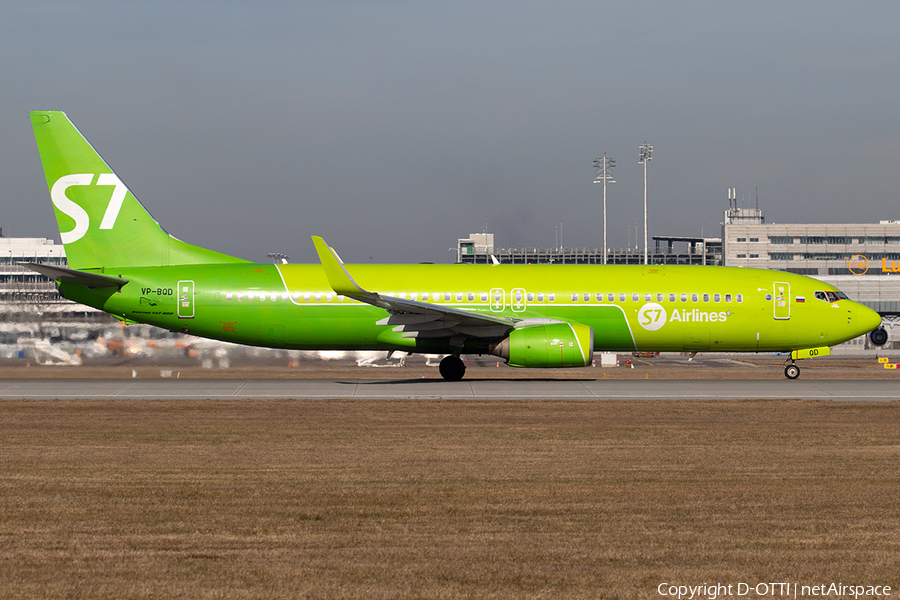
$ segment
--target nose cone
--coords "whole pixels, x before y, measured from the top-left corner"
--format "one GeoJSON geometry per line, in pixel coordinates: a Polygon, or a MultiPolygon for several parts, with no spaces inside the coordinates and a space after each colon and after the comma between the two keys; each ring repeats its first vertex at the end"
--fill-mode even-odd
{"type": "Polygon", "coordinates": [[[860,304],[856,304],[854,320],[859,329],[859,335],[867,333],[881,326],[882,324],[882,318],[878,313],[871,309],[860,304]]]}

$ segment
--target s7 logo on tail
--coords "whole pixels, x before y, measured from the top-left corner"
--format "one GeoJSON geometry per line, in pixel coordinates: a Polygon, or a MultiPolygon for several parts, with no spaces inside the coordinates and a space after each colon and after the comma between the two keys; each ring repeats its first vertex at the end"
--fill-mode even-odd
{"type": "MultiPolygon", "coordinates": [[[[50,193],[52,201],[55,207],[75,221],[75,225],[73,229],[67,232],[61,232],[61,241],[65,244],[77,241],[86,234],[91,221],[86,209],[68,198],[66,191],[69,187],[91,185],[94,178],[94,173],[66,175],[60,178],[52,185],[50,193]]],[[[99,229],[112,229],[119,213],[128,190],[122,181],[113,173],[102,173],[97,177],[96,186],[115,186],[100,224],[99,229]]]]}

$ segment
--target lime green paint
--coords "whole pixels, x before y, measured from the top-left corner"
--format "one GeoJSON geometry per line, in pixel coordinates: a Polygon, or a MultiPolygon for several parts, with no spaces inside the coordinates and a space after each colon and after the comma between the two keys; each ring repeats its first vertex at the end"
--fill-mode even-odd
{"type": "MultiPolygon", "coordinates": [[[[836,290],[831,286],[802,276],[758,270],[718,267],[571,266],[562,265],[348,265],[347,269],[362,287],[392,296],[430,295],[427,302],[491,315],[532,319],[550,319],[594,328],[594,350],[707,351],[786,351],[837,344],[872,330],[881,323],[878,314],[848,299],[833,303],[815,300],[793,305],[791,319],[776,319],[774,301],[765,299],[777,281],[789,280],[795,294],[813,298],[815,290],[836,290]],[[661,293],[667,322],[653,332],[640,325],[639,312],[661,293]],[[508,290],[518,287],[535,296],[521,312],[514,309],[508,290]],[[486,295],[496,288],[507,290],[503,310],[492,311],[486,295]],[[603,293],[604,302],[596,302],[596,293],[603,293]],[[544,294],[544,302],[537,302],[537,294],[544,294]],[[676,302],[668,302],[669,294],[675,294],[676,302]],[[606,301],[611,292],[616,301],[606,301]],[[680,320],[671,320],[676,310],[680,320]]],[[[107,268],[104,272],[130,280],[120,291],[61,284],[65,296],[130,320],[218,339],[266,346],[259,329],[275,323],[285,326],[284,347],[307,349],[405,349],[432,352],[451,352],[446,341],[403,338],[388,327],[374,324],[387,315],[384,310],[334,293],[320,265],[245,264],[237,265],[188,265],[136,268],[107,268]],[[177,318],[177,282],[193,281],[195,317],[177,318]]],[[[485,343],[471,338],[465,350],[485,350],[485,343]]]]}
{"type": "Polygon", "coordinates": [[[236,258],[187,244],[168,235],[150,215],[63,113],[58,111],[31,111],[31,121],[70,268],[88,270],[101,269],[107,265],[139,267],[190,263],[195,264],[247,262],[236,258]]]}
{"type": "Polygon", "coordinates": [[[507,338],[518,354],[511,364],[591,364],[591,350],[630,351],[785,351],[821,349],[856,337],[881,325],[878,314],[850,300],[827,302],[815,299],[816,290],[836,290],[833,286],[798,275],[760,270],[716,267],[664,266],[478,265],[344,265],[322,238],[313,237],[322,264],[308,265],[255,264],[190,245],[170,237],[156,223],[61,112],[32,112],[34,130],[71,268],[128,281],[120,287],[89,287],[77,274],[57,277],[65,297],[106,311],[124,321],[148,323],[167,329],[238,343],[296,349],[393,350],[434,353],[486,353],[507,338]],[[566,344],[558,360],[551,355],[561,339],[566,344]]]}
{"type": "Polygon", "coordinates": [[[541,366],[552,367],[583,367],[591,364],[593,330],[586,325],[565,323],[555,323],[544,325],[536,325],[514,330],[510,333],[510,357],[508,364],[519,367],[541,366]]]}

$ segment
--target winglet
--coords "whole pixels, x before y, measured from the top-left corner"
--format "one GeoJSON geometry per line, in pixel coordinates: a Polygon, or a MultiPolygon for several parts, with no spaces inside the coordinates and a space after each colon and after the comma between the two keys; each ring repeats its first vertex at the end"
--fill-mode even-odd
{"type": "Polygon", "coordinates": [[[334,292],[340,295],[352,296],[356,296],[360,294],[370,294],[366,290],[362,289],[353,279],[348,272],[336,252],[319,236],[312,236],[315,247],[326,276],[334,292]]]}

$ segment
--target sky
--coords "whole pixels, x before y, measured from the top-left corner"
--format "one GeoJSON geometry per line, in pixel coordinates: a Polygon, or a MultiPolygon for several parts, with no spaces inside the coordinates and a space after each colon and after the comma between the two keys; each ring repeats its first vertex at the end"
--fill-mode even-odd
{"type": "Polygon", "coordinates": [[[622,248],[643,235],[643,166],[637,162],[641,143],[654,146],[648,169],[649,235],[718,235],[730,187],[736,188],[740,206],[760,206],[768,222],[863,223],[899,218],[900,58],[895,38],[900,6],[896,1],[703,2],[475,1],[433,2],[388,0],[153,2],[6,0],[0,7],[0,222],[5,236],[59,237],[28,117],[28,110],[63,110],[166,230],[191,243],[262,263],[270,251],[287,254],[292,262],[316,262],[311,235],[322,235],[348,263],[454,262],[456,239],[487,228],[498,246],[554,247],[559,223],[567,247],[602,247],[602,187],[594,184],[593,160],[605,153],[617,163],[608,193],[609,246],[622,248]]]}

